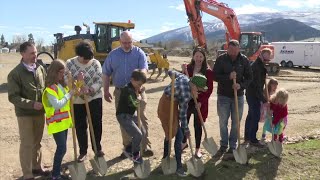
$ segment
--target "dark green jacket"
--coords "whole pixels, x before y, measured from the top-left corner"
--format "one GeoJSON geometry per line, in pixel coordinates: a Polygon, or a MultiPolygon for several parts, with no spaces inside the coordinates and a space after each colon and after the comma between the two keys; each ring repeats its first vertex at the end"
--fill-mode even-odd
{"type": "Polygon", "coordinates": [[[116,113],[116,115],[123,114],[128,114],[133,115],[137,109],[138,102],[134,87],[132,87],[134,86],[130,83],[125,86],[126,87],[121,88],[121,92],[120,94],[119,101],[116,113]]]}
{"type": "Polygon", "coordinates": [[[26,116],[39,115],[44,114],[44,111],[42,110],[39,111],[34,109],[33,106],[34,102],[42,102],[42,94],[45,88],[45,81],[46,73],[44,67],[37,63],[36,72],[34,77],[33,72],[28,71],[21,61],[20,64],[15,67],[9,74],[7,78],[8,84],[8,98],[10,102],[14,104],[16,116],[26,116]]]}

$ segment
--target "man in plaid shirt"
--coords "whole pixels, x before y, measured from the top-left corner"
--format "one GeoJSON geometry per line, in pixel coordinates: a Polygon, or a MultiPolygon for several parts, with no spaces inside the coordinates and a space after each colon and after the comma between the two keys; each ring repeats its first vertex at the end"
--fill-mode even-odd
{"type": "MultiPolygon", "coordinates": [[[[181,158],[181,153],[182,151],[181,146],[182,140],[184,136],[189,137],[190,133],[187,122],[187,114],[188,104],[192,97],[198,98],[198,91],[206,91],[206,81],[207,81],[206,77],[200,74],[196,74],[190,79],[185,75],[181,73],[174,71],[169,71],[168,73],[171,78],[173,73],[175,74],[174,95],[174,118],[172,128],[173,134],[175,134],[175,141],[174,146],[175,152],[175,156],[177,163],[177,167],[176,174],[180,176],[186,176],[186,173],[182,167],[181,158]],[[180,120],[181,124],[177,121],[180,120]]],[[[166,137],[164,141],[164,153],[163,158],[166,158],[168,154],[169,138],[170,103],[171,91],[171,84],[165,88],[164,93],[161,98],[159,102],[158,109],[158,116],[161,121],[166,137]]]]}

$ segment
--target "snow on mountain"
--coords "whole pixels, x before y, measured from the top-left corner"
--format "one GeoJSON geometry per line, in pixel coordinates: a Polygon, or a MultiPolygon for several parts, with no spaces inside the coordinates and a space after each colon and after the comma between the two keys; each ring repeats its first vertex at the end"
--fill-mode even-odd
{"type": "MultiPolygon", "coordinates": [[[[246,27],[255,24],[263,25],[261,24],[265,23],[270,23],[272,19],[293,19],[301,22],[307,25],[316,29],[320,30],[320,19],[319,21],[320,13],[320,9],[315,9],[314,11],[302,12],[288,11],[284,12],[270,13],[248,14],[242,14],[237,16],[239,23],[241,27],[246,27]]],[[[147,38],[146,40],[151,43],[160,41],[165,42],[175,40],[181,40],[185,42],[192,41],[192,37],[190,28],[187,24],[187,26],[180,28],[172,30],[147,38]]],[[[224,25],[222,21],[212,16],[212,20],[208,22],[203,23],[205,31],[205,34],[216,34],[214,33],[225,29],[224,25]]]]}

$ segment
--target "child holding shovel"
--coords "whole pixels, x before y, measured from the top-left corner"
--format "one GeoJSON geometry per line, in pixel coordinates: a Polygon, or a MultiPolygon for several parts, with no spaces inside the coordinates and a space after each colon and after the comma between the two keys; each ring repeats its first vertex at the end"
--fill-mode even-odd
{"type": "Polygon", "coordinates": [[[73,94],[74,90],[69,91],[69,90],[64,81],[65,65],[64,61],[58,60],[54,60],[49,67],[45,84],[46,84],[46,88],[43,93],[42,100],[46,116],[46,121],[48,132],[48,134],[53,134],[53,136],[57,146],[56,151],[54,157],[52,175],[52,180],[64,179],[64,177],[60,174],[60,170],[62,161],[67,149],[66,145],[68,129],[72,127],[72,121],[70,111],[70,101],[69,101],[73,94]]]}
{"type": "MultiPolygon", "coordinates": [[[[206,85],[207,79],[205,76],[198,74],[189,79],[189,77],[181,73],[174,71],[169,71],[168,73],[171,78],[173,73],[175,74],[174,95],[174,115],[172,129],[173,133],[171,134],[175,135],[175,141],[174,145],[176,162],[177,162],[177,167],[176,174],[183,177],[187,175],[182,166],[181,159],[181,151],[182,153],[181,145],[183,136],[190,137],[190,132],[188,127],[187,118],[188,103],[193,97],[198,98],[198,91],[204,91],[207,89],[206,85]]],[[[169,151],[169,135],[170,103],[171,89],[171,85],[168,85],[165,89],[163,94],[159,101],[158,110],[158,116],[162,124],[165,134],[163,159],[167,158],[169,151]]]]}
{"type": "Polygon", "coordinates": [[[146,134],[138,128],[138,120],[136,112],[137,112],[137,107],[141,98],[140,94],[144,91],[144,87],[142,85],[147,81],[146,75],[143,71],[139,70],[134,70],[132,73],[130,82],[125,87],[121,88],[119,102],[116,114],[117,119],[120,125],[132,139],[132,144],[128,146],[124,149],[124,153],[128,158],[132,159],[134,163],[142,164],[143,160],[140,152],[140,144],[143,138],[143,134],[146,134]],[[131,158],[131,152],[133,152],[131,158]]]}
{"type": "Polygon", "coordinates": [[[272,127],[270,128],[275,128],[274,133],[274,141],[278,140],[278,138],[280,142],[283,142],[284,136],[284,130],[287,124],[287,120],[288,110],[287,105],[289,94],[288,96],[288,91],[284,90],[286,89],[280,88],[276,93],[271,96],[270,101],[270,110],[273,117],[272,122],[272,127]]]}
{"type": "MultiPolygon", "coordinates": [[[[262,107],[264,108],[264,112],[262,116],[261,117],[260,122],[264,122],[264,125],[261,140],[264,143],[266,139],[266,131],[267,124],[270,124],[270,118],[267,118],[271,116],[270,115],[269,108],[267,107],[262,107]]],[[[270,78],[270,79],[264,92],[265,92],[265,94],[264,96],[268,99],[270,99],[270,96],[274,94],[276,92],[278,84],[278,81],[274,78],[270,78]],[[267,91],[268,93],[268,94],[266,93],[267,91]]]]}

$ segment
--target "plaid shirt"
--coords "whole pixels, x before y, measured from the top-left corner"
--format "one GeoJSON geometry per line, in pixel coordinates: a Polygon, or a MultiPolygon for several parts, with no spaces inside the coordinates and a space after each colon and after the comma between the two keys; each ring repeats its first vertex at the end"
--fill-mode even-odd
{"type": "MultiPolygon", "coordinates": [[[[175,86],[174,84],[175,89],[174,98],[178,101],[179,109],[179,119],[181,122],[181,126],[183,129],[187,129],[188,128],[187,119],[187,114],[188,104],[189,102],[192,98],[191,92],[191,88],[189,84],[189,78],[185,75],[181,73],[174,71],[169,71],[168,73],[171,78],[173,72],[174,74],[175,72],[175,86]]],[[[171,94],[171,84],[167,86],[164,91],[165,95],[169,96],[170,98],[171,94]]]]}

